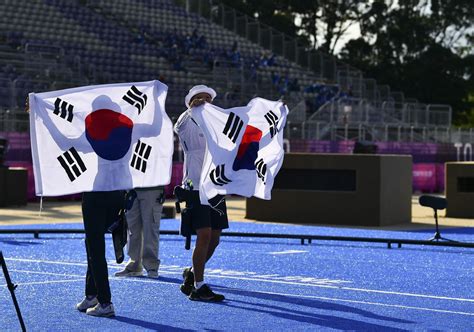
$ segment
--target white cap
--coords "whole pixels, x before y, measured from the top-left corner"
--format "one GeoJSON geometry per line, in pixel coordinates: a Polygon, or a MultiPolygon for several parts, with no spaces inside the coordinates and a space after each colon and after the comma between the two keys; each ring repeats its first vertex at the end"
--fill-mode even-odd
{"type": "Polygon", "coordinates": [[[189,90],[189,91],[185,98],[185,103],[186,107],[190,107],[189,103],[194,96],[200,93],[206,93],[210,95],[212,101],[216,96],[217,94],[215,90],[205,85],[197,85],[193,87],[189,90]]]}

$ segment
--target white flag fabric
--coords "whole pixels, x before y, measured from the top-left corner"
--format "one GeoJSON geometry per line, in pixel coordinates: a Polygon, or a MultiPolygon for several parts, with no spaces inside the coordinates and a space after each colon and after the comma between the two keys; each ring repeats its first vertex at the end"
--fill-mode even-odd
{"type": "Polygon", "coordinates": [[[81,87],[29,95],[30,111],[30,127],[36,194],[40,196],[54,196],[91,191],[100,191],[123,190],[142,187],[150,187],[169,184],[171,176],[173,145],[173,137],[172,124],[165,111],[165,101],[168,87],[157,80],[144,82],[111,84],[81,87]]]}
{"type": "Polygon", "coordinates": [[[203,131],[207,144],[200,181],[200,198],[202,204],[215,205],[216,201],[211,199],[227,194],[235,194],[247,197],[255,196],[262,199],[270,199],[274,179],[282,164],[284,155],[283,144],[283,130],[288,112],[288,108],[280,101],[271,101],[260,98],[253,98],[247,106],[224,109],[208,103],[192,109],[192,117],[203,131]]]}

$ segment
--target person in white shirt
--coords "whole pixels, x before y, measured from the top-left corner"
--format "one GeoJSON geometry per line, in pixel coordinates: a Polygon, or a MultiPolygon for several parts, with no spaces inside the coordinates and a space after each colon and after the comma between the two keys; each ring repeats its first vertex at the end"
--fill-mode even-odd
{"type": "Polygon", "coordinates": [[[186,189],[191,190],[190,197],[186,202],[186,209],[190,215],[192,227],[197,235],[195,246],[192,257],[192,267],[185,269],[183,273],[184,282],[180,287],[181,291],[192,300],[218,302],[226,299],[223,295],[214,293],[204,280],[205,264],[212,256],[219,243],[221,231],[229,227],[225,201],[224,199],[214,208],[200,203],[199,194],[199,184],[206,147],[206,142],[202,131],[191,116],[191,108],[199,106],[205,103],[211,103],[216,96],[215,90],[204,85],[198,85],[191,88],[185,99],[185,103],[188,108],[179,118],[175,125],[174,129],[179,138],[184,154],[183,177],[183,185],[186,189]]]}

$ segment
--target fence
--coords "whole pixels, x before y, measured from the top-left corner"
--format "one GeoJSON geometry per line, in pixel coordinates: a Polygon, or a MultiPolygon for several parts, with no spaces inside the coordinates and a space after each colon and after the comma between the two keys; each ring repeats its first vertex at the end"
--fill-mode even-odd
{"type": "Polygon", "coordinates": [[[323,121],[309,121],[301,122],[288,120],[285,131],[285,138],[292,139],[309,139],[339,141],[350,140],[367,140],[385,142],[419,142],[442,143],[451,143],[474,144],[474,130],[448,127],[440,127],[426,126],[416,127],[407,125],[385,124],[350,123],[345,124],[337,123],[331,123],[323,121]]]}
{"type": "MultiPolygon", "coordinates": [[[[312,70],[317,78],[335,81],[337,77],[337,62],[335,57],[315,50],[309,49],[298,44],[295,39],[280,32],[267,25],[261,23],[257,20],[222,4],[217,3],[213,3],[208,0],[175,0],[176,3],[185,7],[187,11],[196,13],[253,42],[305,68],[312,70]]],[[[353,71],[358,71],[354,67],[353,71]]]]}
{"type": "MultiPolygon", "coordinates": [[[[365,123],[369,122],[374,119],[378,122],[382,122],[402,126],[412,126],[416,129],[424,127],[436,127],[441,128],[451,126],[452,112],[450,105],[424,105],[415,100],[406,99],[402,92],[392,91],[388,85],[379,85],[374,79],[364,78],[361,71],[349,65],[338,60],[333,56],[303,46],[297,43],[295,39],[284,34],[260,22],[256,19],[215,1],[203,0],[174,0],[178,4],[185,7],[188,12],[196,13],[218,24],[240,36],[293,62],[303,68],[311,70],[315,80],[325,80],[335,82],[339,85],[341,91],[348,96],[368,100],[365,110],[353,112],[353,117],[365,118],[365,123]],[[384,112],[382,116],[376,113],[381,107],[384,112]],[[374,104],[383,104],[387,104],[379,106],[374,104]]],[[[357,104],[357,108],[363,107],[357,104]]],[[[258,91],[258,84],[255,89],[258,91]]]]}
{"type": "MultiPolygon", "coordinates": [[[[294,115],[291,111],[285,130],[285,138],[290,139],[313,139],[322,140],[324,139],[336,141],[345,140],[369,140],[385,142],[421,142],[474,144],[474,129],[466,129],[446,127],[426,126],[418,127],[385,123],[386,124],[350,123],[343,124],[334,122],[334,123],[322,121],[311,121],[301,122],[299,118],[304,111],[303,105],[298,105],[296,109],[300,109],[294,115]]],[[[5,132],[29,132],[29,127],[28,114],[23,111],[0,110],[0,131],[5,132]]],[[[230,102],[228,106],[232,106],[230,102]]]]}

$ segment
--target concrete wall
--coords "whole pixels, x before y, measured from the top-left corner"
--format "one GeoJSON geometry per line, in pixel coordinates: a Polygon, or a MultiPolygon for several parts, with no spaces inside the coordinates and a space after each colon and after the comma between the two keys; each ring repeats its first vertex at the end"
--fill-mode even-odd
{"type": "Polygon", "coordinates": [[[28,177],[27,170],[23,168],[14,168],[0,167],[0,206],[17,205],[27,205],[27,191],[28,183],[27,185],[28,177]]]}
{"type": "Polygon", "coordinates": [[[411,222],[411,209],[412,163],[411,156],[389,155],[343,154],[319,154],[291,153],[285,155],[285,159],[281,170],[276,179],[272,192],[272,199],[268,201],[252,198],[246,200],[246,217],[251,219],[280,222],[370,226],[378,226],[405,223],[411,222]]]}
{"type": "Polygon", "coordinates": [[[445,179],[446,187],[446,194],[447,204],[446,215],[447,217],[462,218],[474,218],[474,162],[448,162],[446,165],[446,181],[445,179]]]}

